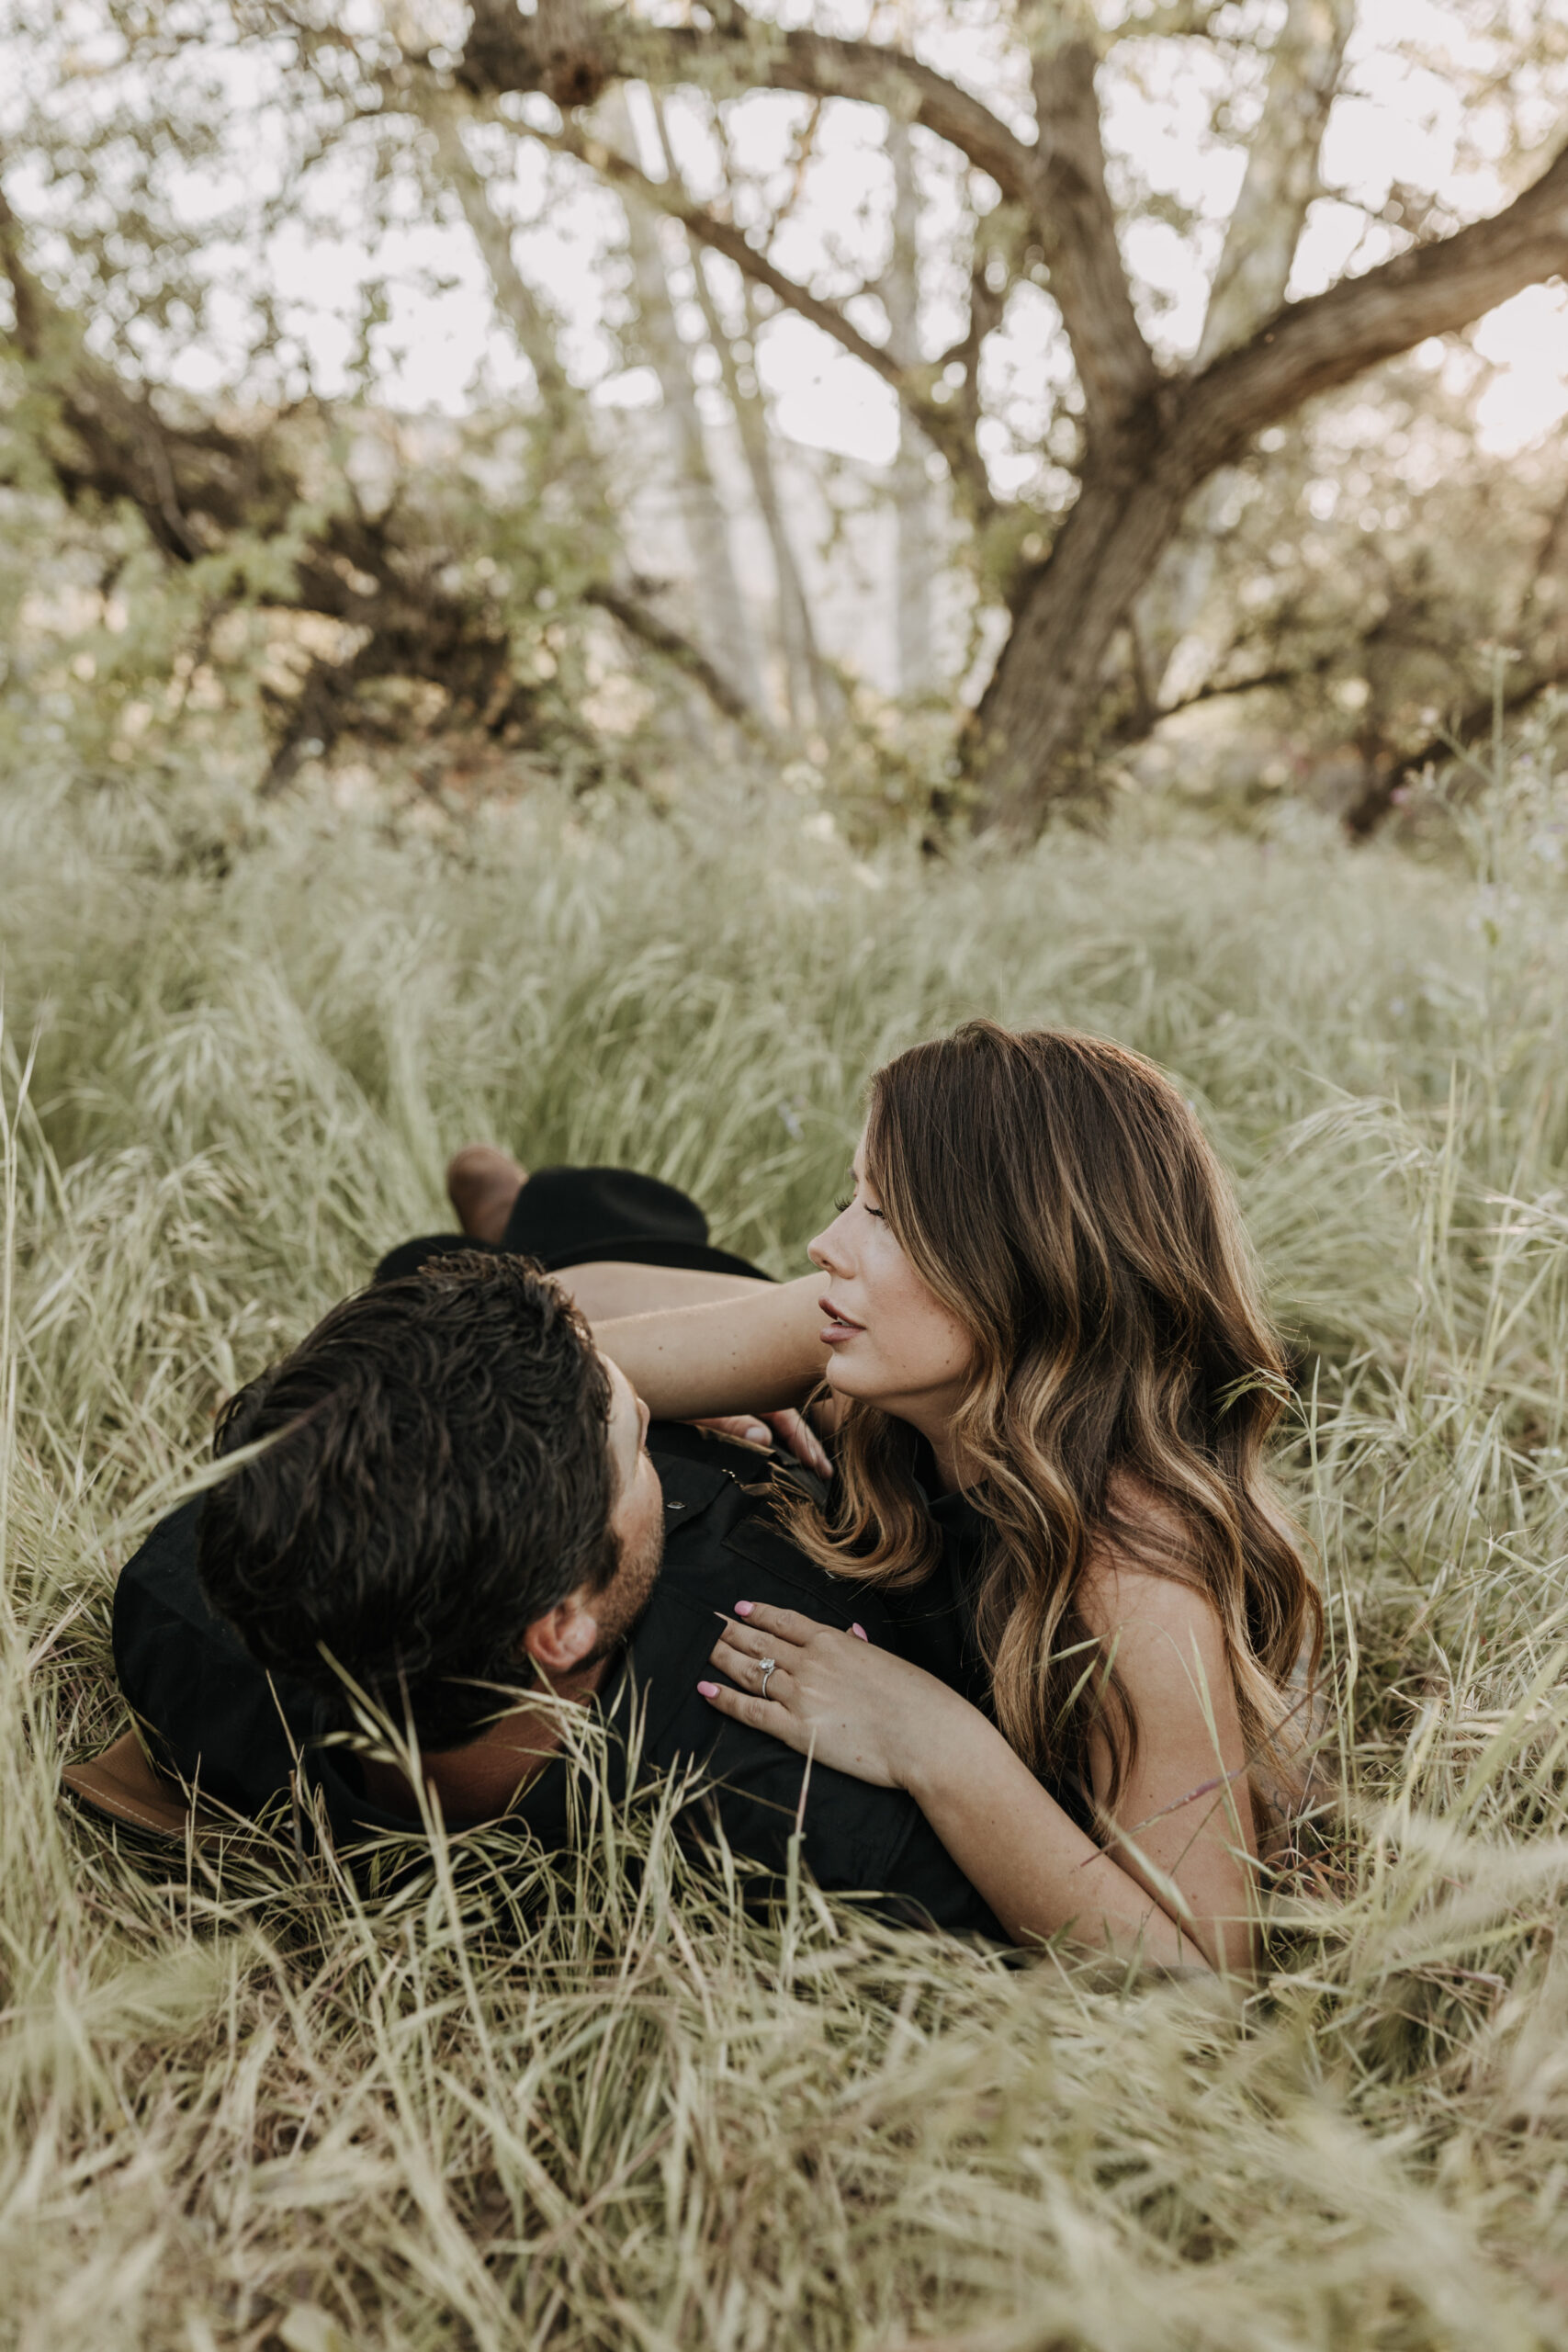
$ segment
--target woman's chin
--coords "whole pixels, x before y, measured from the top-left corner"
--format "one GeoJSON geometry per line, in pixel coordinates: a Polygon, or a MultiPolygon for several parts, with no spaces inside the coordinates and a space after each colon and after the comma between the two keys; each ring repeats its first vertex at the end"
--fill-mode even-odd
{"type": "Polygon", "coordinates": [[[877,1385],[874,1376],[836,1354],[829,1356],[824,1375],[826,1385],[836,1397],[846,1403],[852,1400],[872,1403],[878,1402],[877,1385]]]}

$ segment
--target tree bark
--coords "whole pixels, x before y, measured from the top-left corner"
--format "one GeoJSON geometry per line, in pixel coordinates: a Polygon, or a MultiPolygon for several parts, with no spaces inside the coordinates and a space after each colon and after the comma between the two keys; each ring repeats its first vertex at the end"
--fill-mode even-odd
{"type": "MultiPolygon", "coordinates": [[[[893,470],[893,499],[896,526],[896,636],[898,693],[906,698],[930,690],[931,683],[931,572],[933,557],[930,491],[926,474],[925,441],[901,408],[898,446],[893,470]]],[[[895,118],[889,120],[887,146],[894,179],[891,255],[882,284],[882,299],[888,321],[889,346],[901,366],[911,368],[919,360],[919,194],[909,126],[895,118]]]]}
{"type": "Polygon", "coordinates": [[[1093,756],[1089,729],[1113,638],[1176,531],[1192,486],[1190,465],[1147,431],[1131,435],[1085,469],[1078,496],[1016,616],[1010,636],[968,730],[966,772],[978,788],[976,820],[1021,833],[1032,829],[1046,798],[1071,791],[1093,756]]]}
{"type": "Polygon", "coordinates": [[[1108,189],[1095,82],[1098,59],[1094,23],[1084,0],[1064,0],[1043,15],[1050,38],[1033,51],[1032,77],[1039,130],[1039,164],[1032,217],[1045,237],[1051,287],[1074,353],[1090,435],[1114,430],[1153,394],[1158,381],[1155,361],[1135,317],[1108,189]]]}

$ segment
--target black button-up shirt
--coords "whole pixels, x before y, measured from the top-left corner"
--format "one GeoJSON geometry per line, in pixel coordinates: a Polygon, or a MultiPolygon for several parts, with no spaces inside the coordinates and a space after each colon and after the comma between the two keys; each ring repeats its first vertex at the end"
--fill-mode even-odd
{"type": "MultiPolygon", "coordinates": [[[[633,1754],[638,1778],[699,1764],[710,1791],[683,1824],[695,1838],[715,1821],[733,1851],[781,1873],[804,1793],[802,1859],[823,1889],[868,1894],[892,1917],[999,1937],[998,1925],[905,1792],[874,1786],[804,1759],[769,1736],[719,1715],[696,1693],[723,1615],[742,1597],[846,1627],[858,1619],[872,1638],[973,1694],[979,1687],[965,1658],[953,1595],[922,1618],[919,1595],[894,1596],[832,1577],[807,1560],[775,1526],[756,1455],[679,1426],[656,1424],[649,1443],[665,1494],[666,1558],[648,1609],[599,1695],[613,1779],[623,1792],[633,1754]]],[[[123,1570],[115,1598],[114,1646],[121,1689],[164,1760],[188,1784],[241,1815],[260,1818],[308,1788],[343,1849],[410,1833],[410,1823],[369,1801],[353,1751],[321,1742],[334,1722],[327,1702],[305,1685],[263,1671],[203,1598],[195,1570],[198,1498],[164,1519],[123,1570]]],[[[507,1818],[551,1850],[570,1843],[572,1759],[558,1755],[525,1788],[507,1818]]]]}

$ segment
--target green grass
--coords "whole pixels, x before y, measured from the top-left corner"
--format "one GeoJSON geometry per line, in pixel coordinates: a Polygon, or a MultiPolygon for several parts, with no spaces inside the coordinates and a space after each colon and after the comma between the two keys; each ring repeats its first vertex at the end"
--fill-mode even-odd
{"type": "Polygon", "coordinates": [[[1348,851],[1303,820],[1266,842],[1154,827],[1053,837],[1032,854],[860,865],[787,811],[747,820],[502,808],[432,834],[401,819],[49,794],[19,776],[0,796],[6,1106],[0,1809],[0,2329],[18,2346],[273,2346],[852,2347],[1506,2347],[1568,2344],[1568,1980],[1557,1947],[1568,1879],[1568,896],[1543,800],[1500,788],[1449,856],[1348,851]],[[658,1803],[597,1815],[583,1854],[515,1945],[459,1931],[494,1857],[481,1842],[379,1906],[262,1851],[141,1864],[55,1802],[59,1762],[118,1727],[106,1636],[114,1567],[201,1455],[215,1405],[410,1229],[446,1224],[440,1169],[459,1139],[492,1135],[532,1160],[632,1158],[705,1198],[720,1238],[788,1272],[843,1176],[865,1074],[898,1045],[971,1012],[1104,1029],[1176,1070],[1233,1164],[1279,1308],[1307,1362],[1307,1403],[1286,1468],[1318,1544],[1330,1611],[1348,1819],[1334,1872],[1280,1897],[1270,1980],[1247,2003],[1189,1985],[1127,1986],[1049,1956],[1028,1968],[870,1928],[811,1896],[766,1929],[683,1861],[658,1803]]]}

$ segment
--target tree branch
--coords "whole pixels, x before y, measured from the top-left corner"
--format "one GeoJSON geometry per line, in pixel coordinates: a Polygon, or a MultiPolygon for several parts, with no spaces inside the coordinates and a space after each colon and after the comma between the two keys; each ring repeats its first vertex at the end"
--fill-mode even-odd
{"type": "Polygon", "coordinates": [[[987,174],[1010,199],[1032,208],[1040,174],[1040,155],[981,102],[905,51],[863,40],[838,39],[803,28],[789,30],[752,17],[738,6],[725,6],[712,27],[659,27],[639,21],[624,9],[592,10],[565,0],[543,0],[532,16],[523,17],[513,0],[474,0],[472,25],[457,78],[477,94],[539,88],[564,108],[590,102],[610,80],[637,79],[663,86],[687,83],[722,94],[757,87],[873,104],[934,132],[987,174]]]}
{"type": "Polygon", "coordinates": [[[1284,306],[1239,350],[1221,357],[1192,379],[1181,404],[1194,481],[1239,454],[1258,431],[1429,337],[1457,331],[1529,285],[1568,270],[1568,147],[1564,147],[1535,183],[1501,212],[1434,243],[1416,247],[1314,298],[1284,306]]]}
{"type": "Polygon", "coordinates": [[[1115,27],[1101,30],[1100,40],[1106,50],[1122,41],[1139,39],[1214,39],[1215,19],[1220,16],[1225,0],[1169,0],[1169,4],[1151,6],[1125,17],[1115,27]]]}
{"type": "Polygon", "coordinates": [[[1201,369],[1224,351],[1235,347],[1282,303],[1309,205],[1319,191],[1318,159],[1355,15],[1354,0],[1292,0],[1274,48],[1262,117],[1248,146],[1246,170],[1212,285],[1196,364],[1201,369]]]}
{"type": "Polygon", "coordinates": [[[1068,11],[1071,37],[1033,57],[1032,78],[1040,138],[1040,167],[1035,197],[1036,215],[1052,226],[1047,254],[1052,287],[1077,363],[1089,429],[1111,426],[1137,409],[1156,390],[1159,379],[1151,352],[1137,323],[1117,237],[1115,216],[1106,187],[1095,76],[1098,62],[1097,44],[1068,11]]]}
{"type": "Polygon", "coordinates": [[[605,582],[591,583],[582,590],[583,601],[595,605],[614,617],[626,631],[695,681],[717,709],[760,746],[773,752],[778,749],[777,734],[726,679],[691,639],[661,620],[634,595],[605,582]]]}
{"type": "Polygon", "coordinates": [[[1472,758],[1472,747],[1485,741],[1500,717],[1513,718],[1541,695],[1568,678],[1568,658],[1559,657],[1539,673],[1530,675],[1500,698],[1495,694],[1477,699],[1446,727],[1410,752],[1397,755],[1391,752],[1369,761],[1363,788],[1344,812],[1342,821],[1352,842],[1369,839],[1394,807],[1396,793],[1430,766],[1438,766],[1447,762],[1477,767],[1484,781],[1488,772],[1472,758]]]}
{"type": "Polygon", "coordinates": [[[534,373],[541,404],[559,424],[575,397],[558,354],[555,322],[518,270],[513,250],[511,228],[494,208],[486,176],[478,169],[462,139],[462,113],[450,90],[442,90],[434,76],[421,73],[402,77],[403,85],[387,93],[394,104],[412,107],[433,134],[438,170],[457,197],[491,279],[497,307],[507,321],[534,373]]]}
{"type": "Polygon", "coordinates": [[[536,131],[532,134],[555,151],[573,155],[611,183],[632,190],[648,204],[680,221],[694,239],[730,260],[755,283],[767,288],[781,303],[812,322],[888,384],[984,513],[992,503],[982,461],[959,416],[924,395],[920,387],[931,379],[931,369],[902,368],[888,350],[860,333],[836,305],[818,297],[783,272],[751,245],[739,226],[722,220],[687,197],[678,182],[653,180],[624,154],[567,123],[558,132],[536,131]]]}
{"type": "MultiPolygon", "coordinates": [[[[768,25],[726,0],[711,28],[656,27],[588,0],[541,0],[528,17],[510,0],[475,0],[472,25],[457,79],[477,94],[540,89],[566,112],[591,102],[613,80],[638,79],[659,87],[684,82],[721,94],[761,87],[874,105],[938,135],[987,174],[1028,219],[1040,242],[1091,409],[1111,418],[1134,407],[1159,380],[1132,308],[1105,184],[1094,80],[1098,43],[1091,26],[1037,61],[1034,80],[1041,139],[1032,147],[978,100],[908,52],[889,46],[768,25]]],[[[816,322],[893,382],[885,356],[874,360],[863,339],[852,346],[829,313],[816,322]]],[[[954,435],[923,410],[910,412],[953,465],[954,435]]],[[[707,236],[699,220],[687,220],[692,231],[751,270],[750,259],[707,236]]]]}

